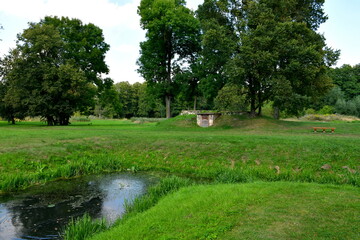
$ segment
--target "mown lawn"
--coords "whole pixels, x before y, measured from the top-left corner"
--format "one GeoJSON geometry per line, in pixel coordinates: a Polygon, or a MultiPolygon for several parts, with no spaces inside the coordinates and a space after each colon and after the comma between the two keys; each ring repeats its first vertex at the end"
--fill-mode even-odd
{"type": "Polygon", "coordinates": [[[222,239],[226,240],[245,239],[353,239],[359,239],[360,227],[359,223],[360,201],[360,192],[353,187],[299,183],[279,182],[273,183],[255,182],[257,183],[235,184],[201,185],[183,188],[159,201],[157,205],[145,212],[140,213],[105,232],[95,236],[90,240],[125,239],[149,239],[222,239]]]}

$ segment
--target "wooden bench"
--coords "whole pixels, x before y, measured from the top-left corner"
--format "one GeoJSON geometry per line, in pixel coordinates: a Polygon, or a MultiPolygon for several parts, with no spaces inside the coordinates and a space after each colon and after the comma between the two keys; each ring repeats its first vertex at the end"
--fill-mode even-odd
{"type": "Polygon", "coordinates": [[[313,131],[316,132],[318,131],[316,130],[322,130],[323,133],[325,133],[327,129],[331,130],[331,133],[335,133],[334,132],[336,128],[332,127],[313,127],[313,131]]]}

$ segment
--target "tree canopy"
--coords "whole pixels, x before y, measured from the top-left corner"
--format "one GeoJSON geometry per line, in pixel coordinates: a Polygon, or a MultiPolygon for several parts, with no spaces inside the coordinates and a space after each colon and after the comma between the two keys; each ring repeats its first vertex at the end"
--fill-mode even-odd
{"type": "MultiPolygon", "coordinates": [[[[265,101],[272,100],[276,108],[294,113],[298,112],[309,99],[324,93],[331,88],[331,82],[327,74],[327,68],[337,59],[338,53],[326,47],[324,37],[315,31],[327,18],[322,10],[323,0],[292,1],[282,0],[246,0],[242,1],[228,0],[205,0],[204,4],[199,7],[198,15],[203,23],[204,32],[203,41],[203,53],[207,63],[216,63],[213,76],[209,74],[200,80],[200,84],[208,82],[208,85],[219,85],[219,76],[223,79],[223,83],[228,82],[236,83],[244,87],[247,91],[247,97],[250,104],[250,111],[253,116],[256,110],[261,114],[261,107],[265,101]],[[228,43],[218,45],[219,39],[228,43]]],[[[212,68],[206,67],[207,71],[212,68]]]]}
{"type": "Polygon", "coordinates": [[[330,75],[330,76],[333,80],[334,84],[335,84],[340,87],[343,92],[344,92],[346,100],[349,100],[354,98],[360,95],[360,64],[353,66],[346,64],[338,68],[332,69],[331,68],[330,75]]]}
{"type": "Polygon", "coordinates": [[[104,84],[100,77],[100,73],[106,73],[108,69],[104,61],[104,55],[110,47],[104,41],[101,29],[91,24],[82,25],[81,20],[64,18],[47,17],[38,23],[30,23],[28,28],[21,34],[19,34],[16,48],[9,53],[7,65],[3,67],[7,71],[3,71],[2,82],[7,88],[4,100],[6,106],[27,116],[41,116],[46,119],[48,125],[58,124],[63,125],[69,124],[69,118],[76,111],[83,111],[94,104],[94,97],[98,89],[103,88],[104,84]]]}
{"type": "Polygon", "coordinates": [[[174,96],[177,89],[174,76],[188,67],[194,60],[200,46],[199,41],[200,30],[198,22],[194,15],[189,9],[185,7],[185,1],[181,0],[142,0],[138,9],[138,13],[141,18],[141,26],[146,31],[146,41],[140,43],[141,55],[138,61],[139,71],[144,78],[149,83],[148,85],[157,89],[160,95],[165,96],[166,108],[166,116],[169,118],[171,114],[170,108],[171,100],[174,96]]]}

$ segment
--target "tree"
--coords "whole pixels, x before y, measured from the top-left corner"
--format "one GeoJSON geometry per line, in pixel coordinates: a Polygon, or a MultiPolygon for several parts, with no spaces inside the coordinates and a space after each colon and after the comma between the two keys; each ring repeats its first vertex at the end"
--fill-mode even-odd
{"type": "MultiPolygon", "coordinates": [[[[30,23],[28,28],[23,33],[18,35],[18,40],[16,49],[17,55],[12,56],[11,66],[5,77],[9,86],[5,98],[5,103],[29,116],[40,116],[44,117],[49,125],[68,125],[70,117],[75,111],[85,111],[90,106],[94,105],[94,97],[96,93],[103,85],[98,75],[106,71],[106,69],[101,67],[103,58],[95,59],[100,56],[103,51],[92,41],[88,41],[87,35],[98,39],[103,38],[100,30],[94,26],[82,25],[79,20],[74,20],[78,25],[74,26],[70,24],[63,28],[68,30],[68,36],[62,34],[56,25],[53,25],[49,19],[58,20],[57,18],[46,18],[39,23],[30,23]],[[74,34],[83,30],[91,31],[83,35],[82,44],[77,44],[78,50],[68,47],[74,44],[71,42],[78,39],[71,39],[74,34]],[[87,67],[83,64],[83,60],[77,56],[82,56],[87,61],[87,67]],[[92,42],[92,47],[87,43],[92,42]],[[95,84],[99,84],[97,89],[95,84]]],[[[69,19],[63,18],[62,20],[66,21],[69,19]]]]}
{"type": "Polygon", "coordinates": [[[1,58],[0,65],[0,116],[13,124],[15,124],[15,118],[23,119],[26,115],[24,113],[24,109],[20,109],[22,108],[18,105],[13,107],[12,105],[5,102],[5,98],[8,90],[9,88],[9,82],[7,78],[7,74],[8,74],[11,68],[11,65],[14,60],[14,59],[18,57],[18,51],[14,50],[10,50],[9,54],[2,59],[1,58]]]}
{"type": "Polygon", "coordinates": [[[206,108],[213,108],[214,104],[213,102],[219,91],[229,81],[229,77],[226,73],[226,66],[228,62],[235,53],[238,38],[236,35],[236,27],[227,11],[228,9],[228,0],[205,0],[203,4],[199,6],[196,14],[201,24],[202,33],[202,47],[197,64],[196,74],[199,81],[198,88],[200,93],[206,101],[206,108]]]}
{"type": "Polygon", "coordinates": [[[148,82],[148,86],[156,88],[159,94],[165,97],[166,109],[166,118],[171,117],[171,100],[174,96],[176,91],[176,85],[174,80],[174,76],[188,67],[195,60],[196,54],[199,49],[199,38],[200,34],[199,23],[192,12],[185,6],[185,1],[181,0],[142,0],[138,9],[138,13],[141,18],[141,26],[146,31],[146,41],[140,43],[141,55],[137,63],[139,66],[139,71],[144,78],[148,82]]]}
{"type": "Polygon", "coordinates": [[[101,29],[93,24],[92,23],[84,24],[78,19],[70,19],[66,17],[47,17],[40,21],[41,24],[54,26],[59,33],[64,44],[63,47],[63,58],[65,59],[74,61],[74,64],[79,67],[84,72],[88,82],[95,84],[101,92],[105,86],[112,86],[106,82],[110,78],[101,78],[100,75],[108,73],[109,71],[108,67],[105,62],[105,54],[111,47],[104,41],[104,37],[101,29]]]}
{"type": "Polygon", "coordinates": [[[236,47],[228,59],[222,63],[229,81],[236,83],[245,87],[250,104],[251,115],[260,114],[263,103],[272,99],[275,108],[293,113],[297,113],[310,99],[326,92],[331,86],[330,80],[327,76],[327,68],[337,59],[338,53],[326,47],[323,37],[314,31],[327,19],[322,10],[323,0],[294,1],[280,0],[248,0],[244,1],[226,0],[207,0],[203,3],[212,3],[220,14],[228,19],[219,25],[228,28],[229,22],[232,26],[235,38],[236,47]]]}
{"type": "Polygon", "coordinates": [[[358,64],[354,66],[348,65],[343,65],[342,67],[333,69],[330,70],[330,76],[333,80],[334,83],[341,88],[345,95],[345,99],[348,100],[360,95],[360,64],[358,64]]]}
{"type": "Polygon", "coordinates": [[[105,89],[98,94],[97,103],[94,110],[95,114],[101,117],[103,116],[108,118],[119,117],[119,113],[121,112],[122,106],[119,97],[119,95],[116,89],[112,79],[109,78],[104,81],[108,84],[111,85],[104,88],[105,89]]]}
{"type": "Polygon", "coordinates": [[[244,91],[245,90],[238,85],[229,83],[224,86],[219,92],[217,96],[214,101],[215,103],[215,108],[219,110],[232,111],[238,112],[242,111],[246,111],[247,107],[246,99],[244,91]]]}
{"type": "Polygon", "coordinates": [[[136,94],[133,87],[130,83],[126,81],[127,82],[120,82],[115,84],[115,89],[118,95],[118,98],[121,106],[119,114],[120,117],[125,118],[130,118],[134,116],[135,116],[137,109],[137,99],[136,94]]]}

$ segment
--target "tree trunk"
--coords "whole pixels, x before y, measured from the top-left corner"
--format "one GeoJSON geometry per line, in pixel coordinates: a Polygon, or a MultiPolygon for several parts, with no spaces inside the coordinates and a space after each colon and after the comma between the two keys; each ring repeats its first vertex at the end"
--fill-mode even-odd
{"type": "Polygon", "coordinates": [[[11,124],[14,125],[15,125],[16,121],[15,123],[15,118],[13,117],[11,117],[11,124]]]}
{"type": "MultiPolygon", "coordinates": [[[[172,68],[171,63],[173,51],[172,40],[172,31],[169,29],[167,29],[165,34],[164,35],[164,40],[166,44],[166,49],[167,73],[166,80],[168,85],[167,87],[171,86],[172,84],[172,68]]],[[[166,112],[166,118],[171,118],[171,92],[168,87],[165,94],[166,112]]]]}
{"type": "Polygon", "coordinates": [[[274,114],[273,115],[274,119],[279,119],[280,115],[280,112],[278,107],[274,107],[274,114]]]}
{"type": "Polygon", "coordinates": [[[69,116],[62,115],[60,114],[58,118],[59,120],[59,125],[64,126],[70,125],[69,124],[69,116]]]}
{"type": "Polygon", "coordinates": [[[258,110],[258,116],[261,116],[262,112],[262,107],[263,106],[259,105],[258,110]]]}
{"type": "Polygon", "coordinates": [[[166,118],[171,118],[171,107],[170,109],[171,103],[171,96],[167,95],[166,97],[165,95],[166,109],[166,118]]]}
{"type": "Polygon", "coordinates": [[[47,121],[47,125],[50,126],[54,126],[54,120],[52,116],[48,116],[46,117],[47,121]]]}
{"type": "MultiPolygon", "coordinates": [[[[259,90],[258,95],[258,116],[261,116],[262,112],[262,92],[263,91],[259,90]]],[[[261,89],[260,87],[259,89],[261,89]]]]}
{"type": "Polygon", "coordinates": [[[196,111],[197,105],[197,96],[195,96],[194,99],[194,109],[192,110],[196,111]]]}
{"type": "Polygon", "coordinates": [[[256,116],[256,96],[255,94],[251,94],[250,97],[250,117],[253,118],[256,116]]]}
{"type": "Polygon", "coordinates": [[[249,88],[250,104],[250,117],[253,118],[256,116],[256,97],[257,97],[255,88],[253,79],[251,78],[249,78],[249,88]]]}

